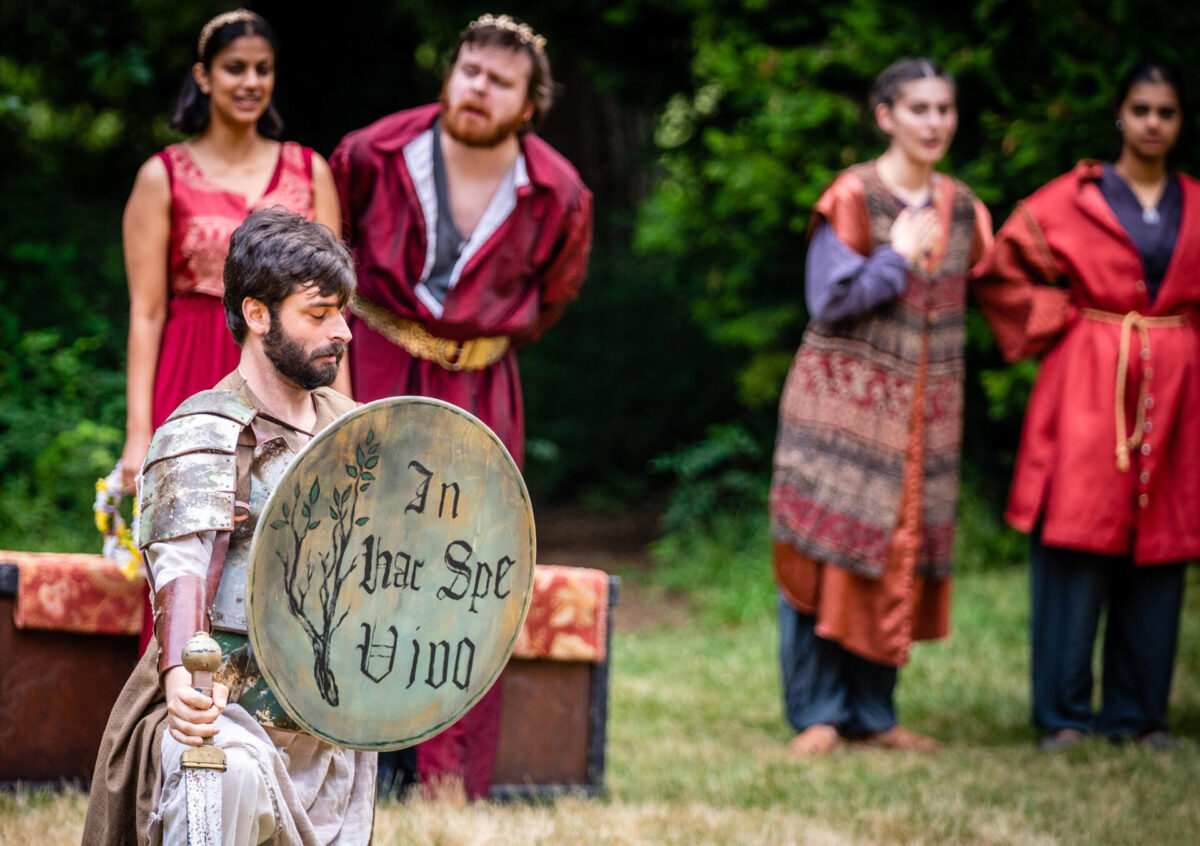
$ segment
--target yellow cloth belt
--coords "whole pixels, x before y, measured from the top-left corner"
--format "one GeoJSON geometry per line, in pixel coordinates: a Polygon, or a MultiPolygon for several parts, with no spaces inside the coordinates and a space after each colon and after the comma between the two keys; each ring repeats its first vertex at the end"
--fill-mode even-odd
{"type": "Polygon", "coordinates": [[[350,310],[376,332],[416,357],[434,362],[451,371],[484,369],[498,362],[509,349],[510,342],[507,336],[487,336],[461,341],[440,338],[429,333],[421,323],[404,318],[355,294],[351,297],[350,310]]]}
{"type": "Polygon", "coordinates": [[[1121,329],[1116,378],[1115,409],[1116,437],[1116,463],[1120,472],[1128,472],[1130,464],[1130,451],[1138,448],[1142,443],[1145,420],[1148,389],[1147,382],[1152,378],[1153,370],[1147,365],[1138,381],[1139,393],[1134,431],[1132,435],[1127,435],[1128,429],[1125,413],[1125,393],[1129,364],[1129,350],[1132,331],[1137,330],[1144,358],[1148,361],[1150,353],[1150,328],[1186,326],[1189,321],[1187,315],[1145,316],[1135,311],[1123,314],[1085,308],[1080,311],[1083,317],[1102,322],[1120,325],[1121,329]]]}

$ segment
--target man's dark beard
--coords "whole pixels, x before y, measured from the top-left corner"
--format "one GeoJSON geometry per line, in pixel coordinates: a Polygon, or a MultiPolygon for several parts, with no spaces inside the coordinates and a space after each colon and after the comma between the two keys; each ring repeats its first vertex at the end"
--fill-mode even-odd
{"type": "Polygon", "coordinates": [[[444,85],[439,100],[442,108],[441,115],[443,126],[450,137],[466,146],[478,148],[494,148],[511,136],[517,133],[525,122],[522,116],[518,115],[507,123],[479,130],[468,129],[459,123],[457,113],[450,108],[445,87],[444,85]]]}
{"type": "Polygon", "coordinates": [[[340,362],[346,350],[346,344],[334,342],[310,354],[306,352],[301,343],[287,334],[273,315],[270,329],[263,337],[264,352],[280,374],[301,388],[311,390],[332,384],[337,376],[340,362]],[[316,363],[316,359],[329,355],[336,355],[338,361],[331,363],[316,363]]]}

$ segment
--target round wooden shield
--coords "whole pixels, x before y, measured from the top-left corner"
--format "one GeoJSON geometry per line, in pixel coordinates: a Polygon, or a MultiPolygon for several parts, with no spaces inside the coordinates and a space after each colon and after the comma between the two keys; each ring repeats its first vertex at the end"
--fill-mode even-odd
{"type": "Polygon", "coordinates": [[[247,589],[247,626],[261,674],[285,710],[307,731],[337,745],[360,749],[399,749],[433,736],[463,715],[494,683],[511,654],[531,601],[536,544],[531,505],[521,474],[497,436],[474,416],[445,402],[416,396],[380,400],[356,409],[313,438],[287,470],[269,499],[254,535],[247,589]]]}

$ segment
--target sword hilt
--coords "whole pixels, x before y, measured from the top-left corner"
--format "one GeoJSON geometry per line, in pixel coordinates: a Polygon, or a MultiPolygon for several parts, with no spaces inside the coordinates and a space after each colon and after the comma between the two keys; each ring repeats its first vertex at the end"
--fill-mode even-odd
{"type": "MultiPolygon", "coordinates": [[[[213,675],[220,666],[222,655],[219,644],[206,632],[197,632],[185,645],[182,652],[183,665],[191,674],[193,688],[211,698],[213,694],[213,675]]],[[[205,737],[200,747],[190,747],[184,750],[181,756],[181,766],[186,769],[211,769],[223,771],[227,768],[224,751],[214,745],[211,737],[205,737]]]]}

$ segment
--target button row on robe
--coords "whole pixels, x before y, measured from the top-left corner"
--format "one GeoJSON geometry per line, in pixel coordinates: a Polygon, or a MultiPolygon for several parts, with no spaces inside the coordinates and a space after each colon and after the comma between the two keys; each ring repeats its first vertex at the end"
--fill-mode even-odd
{"type": "MultiPolygon", "coordinates": [[[[1142,492],[1138,498],[1138,506],[1143,509],[1148,508],[1149,500],[1148,493],[1142,492]]],[[[1143,378],[1147,381],[1153,380],[1153,368],[1147,364],[1143,371],[1143,378]]],[[[1144,346],[1140,351],[1141,360],[1148,362],[1150,358],[1150,349],[1144,346]]],[[[1143,402],[1143,406],[1146,411],[1153,407],[1153,398],[1147,394],[1143,402]]],[[[1151,453],[1151,447],[1149,443],[1143,442],[1141,448],[1142,455],[1148,457],[1151,453]]],[[[1142,427],[1145,434],[1149,434],[1153,427],[1151,421],[1145,420],[1142,427]]],[[[1139,479],[1145,486],[1149,481],[1149,473],[1143,470],[1139,479]]],[[[1145,284],[1143,280],[1138,280],[1138,289],[1145,291],[1145,284]]]]}
{"type": "MultiPolygon", "coordinates": [[[[1143,407],[1147,413],[1153,408],[1154,403],[1152,395],[1146,394],[1143,400],[1143,407]]],[[[1143,491],[1138,498],[1138,506],[1143,509],[1147,508],[1149,503],[1149,495],[1143,491]]],[[[1150,480],[1150,473],[1146,470],[1142,470],[1139,476],[1139,481],[1143,487],[1147,486],[1150,480]]],[[[1151,420],[1145,419],[1142,428],[1146,435],[1152,432],[1153,426],[1151,420]]],[[[1151,447],[1149,443],[1143,442],[1141,452],[1143,456],[1149,456],[1151,452],[1151,447]]],[[[1152,368],[1146,366],[1144,376],[1147,380],[1153,377],[1152,368]]],[[[1144,360],[1149,358],[1149,351],[1143,347],[1141,354],[1144,360]]]]}

